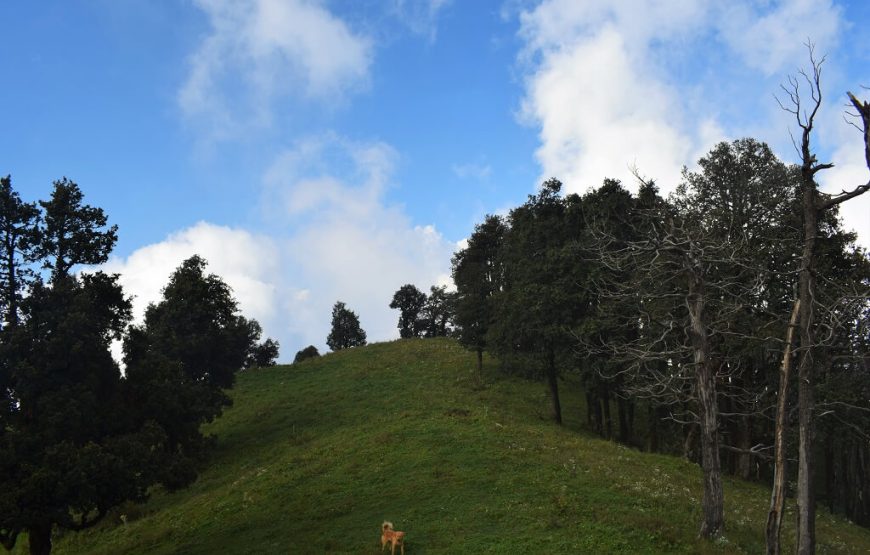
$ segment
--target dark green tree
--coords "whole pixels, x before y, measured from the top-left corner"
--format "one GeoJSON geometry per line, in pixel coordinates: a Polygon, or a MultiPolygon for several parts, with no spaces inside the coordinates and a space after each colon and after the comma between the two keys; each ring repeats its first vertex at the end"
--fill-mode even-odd
{"type": "Polygon", "coordinates": [[[477,355],[478,373],[482,372],[482,356],[487,347],[487,335],[494,313],[493,296],[502,289],[504,272],[500,257],[500,253],[507,228],[501,217],[488,215],[482,224],[478,224],[468,241],[466,248],[455,253],[452,260],[452,276],[457,289],[454,305],[454,321],[458,328],[458,341],[465,347],[475,351],[477,355]]]}
{"type": "Polygon", "coordinates": [[[447,292],[446,286],[436,286],[432,285],[430,289],[430,293],[425,302],[420,312],[420,317],[418,321],[422,323],[423,333],[425,337],[444,337],[449,334],[454,312],[454,302],[455,294],[447,292]]]}
{"type": "Polygon", "coordinates": [[[50,553],[53,527],[79,531],[97,523],[110,508],[124,501],[144,499],[158,463],[152,449],[163,441],[162,431],[143,421],[135,425],[128,412],[120,371],[109,351],[109,340],[119,338],[130,316],[130,305],[117,282],[117,277],[99,274],[61,277],[48,287],[37,281],[22,303],[24,319],[3,342],[3,363],[11,366],[11,384],[15,402],[0,439],[0,535],[3,545],[11,550],[19,533],[28,532],[31,555],[50,553]]]}
{"type": "Polygon", "coordinates": [[[335,351],[358,346],[362,346],[366,344],[366,333],[360,326],[359,318],[354,312],[346,308],[345,303],[338,301],[334,306],[332,312],[332,319],[331,330],[327,338],[326,342],[330,349],[335,351]]]}
{"type": "Polygon", "coordinates": [[[294,364],[301,362],[308,359],[320,357],[317,347],[310,345],[309,346],[297,352],[294,359],[294,364]]]}
{"type": "Polygon", "coordinates": [[[274,366],[279,353],[279,343],[275,340],[268,338],[261,343],[258,342],[262,334],[262,328],[256,320],[252,319],[245,319],[248,330],[248,341],[249,349],[246,355],[243,367],[245,369],[260,367],[274,366]]]}
{"type": "Polygon", "coordinates": [[[262,368],[276,365],[280,346],[278,341],[271,338],[268,338],[261,343],[253,345],[246,360],[245,368],[249,368],[258,367],[262,368]]]}
{"type": "Polygon", "coordinates": [[[14,326],[18,323],[21,293],[34,273],[29,267],[35,256],[34,250],[38,240],[38,232],[39,212],[35,204],[22,202],[17,192],[12,189],[11,176],[0,177],[0,254],[0,283],[0,312],[7,325],[14,326]]]}
{"type": "MultiPolygon", "coordinates": [[[[603,185],[596,190],[586,194],[579,205],[579,220],[574,227],[578,230],[577,257],[585,261],[588,305],[583,318],[578,320],[575,332],[580,339],[590,345],[629,341],[637,334],[637,326],[626,322],[624,315],[634,308],[622,298],[594,285],[612,282],[621,283],[629,278],[629,271],[594,262],[596,248],[610,252],[623,250],[634,234],[632,215],[635,201],[618,180],[605,179],[603,185]]],[[[605,348],[602,352],[591,348],[580,360],[580,377],[586,391],[588,418],[594,430],[603,437],[613,438],[613,419],[611,413],[611,402],[615,401],[618,409],[619,441],[629,442],[633,427],[634,402],[623,388],[622,365],[605,348]]],[[[652,198],[656,198],[656,192],[651,190],[652,198]]]]}
{"type": "Polygon", "coordinates": [[[421,313],[426,303],[427,298],[425,294],[412,284],[406,284],[399,288],[396,292],[389,306],[390,308],[400,310],[400,315],[398,323],[401,338],[420,337],[425,330],[427,324],[423,321],[421,313]]]}
{"type": "Polygon", "coordinates": [[[197,255],[183,262],[172,275],[159,302],[148,306],[143,325],[130,327],[124,346],[128,390],[137,400],[140,420],[155,422],[167,435],[164,452],[167,460],[158,479],[171,490],[185,486],[195,479],[198,466],[207,454],[211,439],[203,436],[200,430],[201,425],[216,418],[232,402],[226,392],[234,384],[236,372],[242,369],[256,339],[250,321],[239,315],[229,287],[217,275],[205,273],[206,261],[197,255]]]}
{"type": "MultiPolygon", "coordinates": [[[[105,259],[114,242],[114,234],[107,236],[98,228],[105,226],[105,218],[91,218],[97,209],[82,207],[80,194],[77,201],[60,210],[59,203],[40,203],[56,223],[59,209],[69,221],[79,222],[74,233],[52,231],[43,233],[39,251],[47,258],[39,258],[19,243],[16,264],[29,263],[58,269],[49,285],[36,277],[20,300],[20,320],[0,332],[0,381],[4,394],[0,409],[0,544],[12,550],[20,533],[28,533],[31,554],[49,554],[54,527],[76,531],[94,525],[113,507],[126,500],[142,500],[155,480],[159,448],[166,438],[159,428],[136,417],[119,368],[110,355],[109,341],[120,338],[130,317],[130,306],[115,277],[99,273],[74,276],[67,273],[72,264],[105,259]],[[52,239],[63,236],[63,255],[56,258],[52,239]],[[47,262],[62,260],[60,266],[47,262]],[[101,244],[96,254],[93,244],[101,244]]],[[[3,183],[7,206],[22,206],[7,183],[3,183]]],[[[33,224],[32,204],[26,211],[24,230],[33,224]]],[[[25,275],[23,266],[15,269],[18,276],[25,275]]]]}
{"type": "Polygon", "coordinates": [[[102,209],[83,204],[83,195],[78,185],[66,178],[54,182],[54,189],[49,200],[39,202],[45,213],[38,252],[39,257],[44,261],[43,267],[52,271],[52,281],[69,274],[71,268],[78,264],[99,264],[106,261],[117,239],[117,225],[107,227],[107,217],[102,209]]]}
{"type": "Polygon", "coordinates": [[[562,419],[558,385],[560,370],[572,356],[576,341],[571,330],[585,313],[584,265],[579,263],[571,246],[576,235],[571,228],[572,221],[567,216],[567,207],[580,202],[575,194],[564,200],[560,195],[562,182],[552,179],[545,182],[537,195],[531,195],[526,203],[510,212],[509,225],[501,255],[504,266],[504,286],[494,299],[495,315],[486,340],[501,358],[519,357],[534,374],[543,375],[549,389],[554,420],[561,425],[562,419]]]}

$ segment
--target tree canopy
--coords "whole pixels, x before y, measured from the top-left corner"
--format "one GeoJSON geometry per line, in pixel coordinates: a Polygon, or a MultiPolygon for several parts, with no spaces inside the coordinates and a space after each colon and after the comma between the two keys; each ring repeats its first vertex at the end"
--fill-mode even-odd
{"type": "Polygon", "coordinates": [[[425,294],[412,284],[406,284],[401,287],[395,293],[389,307],[400,311],[398,326],[402,338],[420,337],[425,330],[426,324],[421,314],[426,304],[427,298],[425,294]]]}
{"type": "Polygon", "coordinates": [[[352,311],[346,308],[345,303],[338,301],[334,306],[332,312],[332,321],[331,330],[327,338],[326,342],[330,349],[335,351],[358,346],[362,346],[366,344],[366,332],[361,328],[358,316],[352,311]]]}
{"type": "Polygon", "coordinates": [[[204,274],[205,261],[196,256],[186,261],[173,274],[160,302],[149,306],[143,324],[130,327],[131,305],[116,276],[98,272],[71,273],[74,266],[104,263],[116,240],[116,226],[109,227],[103,210],[86,205],[77,184],[65,179],[55,183],[51,199],[37,204],[22,203],[5,177],[0,184],[0,229],[4,242],[2,307],[7,325],[0,327],[0,544],[11,550],[22,532],[28,535],[31,554],[49,554],[53,528],[80,530],[97,524],[111,508],[125,501],[142,501],[156,483],[173,490],[194,480],[210,442],[200,434],[200,425],[215,418],[230,401],[225,391],[256,346],[260,325],[239,315],[229,287],[217,276],[204,274]],[[111,355],[110,342],[124,338],[126,375],[111,355]],[[50,270],[50,280],[44,281],[39,270],[50,270]]]}

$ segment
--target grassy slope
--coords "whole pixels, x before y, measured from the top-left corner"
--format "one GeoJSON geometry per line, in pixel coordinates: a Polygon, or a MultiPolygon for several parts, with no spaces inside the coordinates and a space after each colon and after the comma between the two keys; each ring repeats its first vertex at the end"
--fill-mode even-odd
{"type": "MultiPolygon", "coordinates": [[[[500,377],[490,368],[487,387],[476,387],[472,372],[474,357],[449,340],[407,340],[350,350],[294,366],[243,373],[234,392],[235,406],[209,428],[219,436],[219,451],[213,464],[190,489],[169,496],[158,492],[147,505],[125,507],[128,524],[122,524],[117,513],[102,527],[57,541],[57,553],[117,554],[122,553],[379,553],[379,524],[386,518],[407,533],[407,553],[538,553],[677,552],[702,553],[763,552],[762,531],[768,494],[763,487],[726,479],[726,538],[712,544],[695,539],[699,523],[700,474],[697,467],[674,457],[644,454],[581,433],[582,399],[576,388],[565,387],[566,428],[559,429],[545,419],[547,403],[542,384],[500,377]]],[[[819,512],[819,553],[870,553],[870,532],[819,512]]],[[[783,532],[790,552],[792,530],[783,532]]]]}

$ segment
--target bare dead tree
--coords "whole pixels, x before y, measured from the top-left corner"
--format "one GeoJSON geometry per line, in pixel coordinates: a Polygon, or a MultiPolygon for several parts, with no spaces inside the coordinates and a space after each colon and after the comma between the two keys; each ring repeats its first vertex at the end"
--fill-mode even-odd
{"type": "MultiPolygon", "coordinates": [[[[671,416],[674,420],[697,423],[700,438],[703,487],[701,536],[711,538],[724,531],[724,496],[721,473],[720,402],[727,396],[753,396],[751,392],[728,386],[740,363],[717,348],[728,333],[735,333],[732,323],[736,315],[747,310],[763,288],[761,274],[753,262],[745,257],[749,250],[748,243],[737,235],[724,240],[716,231],[709,232],[684,220],[677,214],[671,213],[663,217],[653,215],[641,238],[621,243],[606,231],[592,229],[597,260],[614,278],[601,277],[595,288],[605,301],[614,299],[620,306],[625,326],[635,326],[634,340],[623,336],[614,341],[603,338],[578,337],[582,355],[605,355],[618,362],[618,373],[628,394],[670,407],[684,407],[688,401],[691,407],[678,414],[671,408],[671,416]]],[[[748,450],[760,454],[763,445],[748,450]]],[[[603,377],[610,379],[618,377],[612,374],[603,377]]]]}
{"type": "Polygon", "coordinates": [[[797,322],[800,305],[800,299],[795,302],[789,321],[780,371],[775,422],[775,439],[774,474],[770,508],[766,526],[767,553],[779,555],[780,551],[780,540],[781,522],[785,503],[786,459],[785,444],[786,414],[789,382],[792,364],[793,337],[797,322]]]}
{"type": "MultiPolygon", "coordinates": [[[[815,119],[822,104],[821,73],[825,58],[816,58],[813,45],[808,43],[810,71],[801,70],[798,76],[790,76],[782,89],[789,99],[785,103],[777,99],[782,108],[793,115],[801,133],[799,142],[792,137],[799,154],[802,192],[803,237],[798,296],[799,346],[797,350],[799,382],[799,438],[797,498],[798,525],[797,530],[797,552],[802,555],[815,553],[815,527],[816,499],[813,480],[814,466],[813,454],[814,444],[815,379],[816,329],[815,321],[816,287],[816,244],[819,233],[819,217],[822,212],[862,194],[870,189],[870,181],[837,194],[820,193],[816,177],[819,172],[833,167],[832,163],[820,163],[815,156],[811,142],[815,119]],[[809,100],[802,96],[802,86],[809,90],[809,100]]],[[[870,170],[870,106],[849,92],[848,97],[861,123],[855,125],[863,134],[866,164],[870,170]]],[[[777,509],[773,502],[782,495],[774,491],[772,498],[771,512],[778,511],[774,524],[775,530],[768,529],[768,553],[779,553],[779,523],[781,519],[781,508],[777,509]]],[[[775,472],[784,476],[784,466],[775,472]]],[[[776,461],[785,461],[784,457],[777,456],[776,461]]]]}

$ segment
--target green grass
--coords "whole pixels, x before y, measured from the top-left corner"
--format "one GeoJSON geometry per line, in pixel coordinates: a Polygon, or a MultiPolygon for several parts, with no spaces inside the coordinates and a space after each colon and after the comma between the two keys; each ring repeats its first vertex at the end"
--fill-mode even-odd
{"type": "MultiPolygon", "coordinates": [[[[407,534],[407,555],[443,553],[761,553],[764,549],[762,534],[769,492],[764,487],[727,478],[725,537],[713,543],[697,539],[701,485],[699,467],[674,457],[642,453],[582,432],[583,394],[575,384],[563,383],[565,426],[560,429],[547,420],[548,404],[543,384],[499,376],[491,362],[482,386],[474,376],[475,357],[449,340],[400,340],[333,354],[297,365],[247,372],[239,376],[234,407],[207,429],[220,439],[213,463],[190,488],[175,494],[155,493],[149,504],[124,506],[97,528],[58,539],[56,553],[115,554],[379,553],[379,523],[388,519],[407,534]]],[[[870,532],[818,511],[818,553],[870,553],[870,532]]],[[[783,532],[787,553],[792,549],[792,528],[783,532]]]]}

